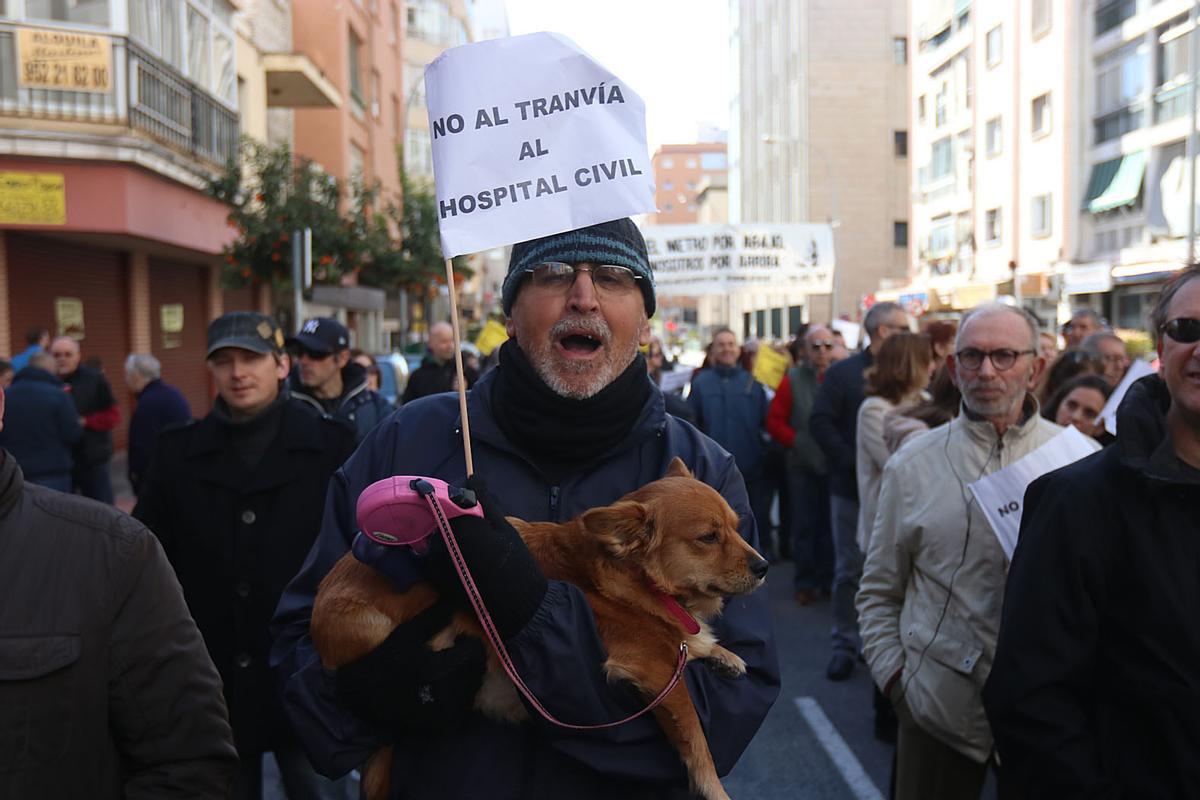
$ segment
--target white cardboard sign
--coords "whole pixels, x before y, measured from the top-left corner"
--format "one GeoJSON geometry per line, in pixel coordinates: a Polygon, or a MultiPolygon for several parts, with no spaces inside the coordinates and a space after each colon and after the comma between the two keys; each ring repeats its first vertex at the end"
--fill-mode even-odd
{"type": "Polygon", "coordinates": [[[742,289],[797,290],[818,294],[831,292],[834,263],[833,236],[831,226],[823,224],[682,224],[648,226],[641,229],[646,241],[658,296],[694,296],[728,294],[742,289]]]}
{"type": "Polygon", "coordinates": [[[646,142],[644,102],[631,88],[563,36],[550,33],[536,33],[460,46],[445,51],[426,68],[425,79],[442,248],[446,258],[549,235],[654,210],[653,177],[646,142]]]}
{"type": "Polygon", "coordinates": [[[1139,359],[1133,362],[1127,370],[1121,382],[1112,393],[1097,419],[1111,435],[1117,435],[1117,411],[1125,395],[1134,382],[1150,374],[1155,374],[1155,370],[1148,362],[1139,359]]]}
{"type": "Polygon", "coordinates": [[[1011,561],[1017,543],[1025,493],[1028,486],[1040,476],[1067,465],[1100,449],[1099,443],[1070,425],[1055,437],[1016,462],[968,485],[998,539],[1007,557],[1011,561]]]}

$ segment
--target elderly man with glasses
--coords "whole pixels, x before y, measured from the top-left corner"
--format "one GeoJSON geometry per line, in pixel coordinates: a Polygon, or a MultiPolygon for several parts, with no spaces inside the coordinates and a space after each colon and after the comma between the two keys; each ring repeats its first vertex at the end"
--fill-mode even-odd
{"type": "Polygon", "coordinates": [[[1118,440],[1103,452],[1038,480],[1027,491],[1021,531],[1010,574],[995,664],[983,696],[1000,755],[1015,789],[1026,797],[1200,797],[1200,686],[1195,665],[1200,648],[1200,592],[1196,578],[1200,524],[1200,267],[1191,266],[1165,287],[1150,316],[1161,361],[1160,371],[1133,384],[1118,411],[1118,440]]]}
{"type": "MultiPolygon", "coordinates": [[[[572,583],[547,579],[502,513],[533,521],[566,521],[663,476],[672,458],[680,457],[696,477],[721,492],[741,518],[740,533],[754,546],[759,540],[744,483],[731,456],[690,425],[666,413],[662,394],[650,379],[638,346],[649,342],[655,294],[645,243],[632,220],[622,219],[515,244],[501,294],[510,338],[502,346],[498,365],[469,389],[467,401],[475,473],[469,485],[482,492],[489,519],[455,526],[456,538],[496,627],[531,691],[558,717],[575,722],[618,721],[645,703],[603,672],[605,653],[583,591],[572,583]]],[[[409,403],[373,431],[331,481],[320,540],[278,607],[273,661],[285,679],[284,699],[315,764],[329,775],[346,773],[385,743],[393,742],[392,786],[413,800],[491,797],[656,798],[687,795],[687,775],[658,724],[649,715],[611,729],[583,733],[536,722],[517,727],[487,718],[473,708],[486,660],[481,642],[464,637],[436,653],[425,647],[425,631],[438,630],[452,608],[450,599],[400,626],[374,652],[332,673],[324,669],[307,636],[312,603],[320,581],[353,544],[356,500],[367,485],[391,475],[431,476],[461,487],[467,479],[458,398],[445,393],[409,403]]],[[[748,662],[746,676],[731,681],[695,660],[684,671],[719,774],[728,773],[758,728],[779,691],[779,670],[765,591],[729,603],[712,628],[718,640],[748,662]]],[[[450,598],[458,577],[398,553],[378,563],[399,587],[427,578],[450,598]]]]}
{"type": "MultiPolygon", "coordinates": [[[[962,412],[954,421],[919,435],[891,458],[884,469],[878,506],[857,602],[865,654],[876,683],[894,704],[899,721],[895,797],[899,800],[961,800],[980,796],[989,763],[994,765],[992,735],[982,706],[981,691],[992,664],[999,626],[1007,565],[1005,553],[967,485],[1024,457],[1063,430],[1040,416],[1038,406],[1028,389],[1046,366],[1038,351],[1038,324],[1027,312],[1000,303],[975,308],[963,321],[947,366],[962,394],[962,412]]],[[[1008,796],[1001,773],[1000,797],[1008,796]]]]}

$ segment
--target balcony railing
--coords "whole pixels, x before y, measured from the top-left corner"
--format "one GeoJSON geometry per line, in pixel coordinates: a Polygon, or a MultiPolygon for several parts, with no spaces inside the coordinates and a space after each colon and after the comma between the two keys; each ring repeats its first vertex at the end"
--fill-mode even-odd
{"type": "Polygon", "coordinates": [[[238,119],[236,114],[176,71],[123,37],[112,36],[114,76],[112,92],[106,93],[81,92],[22,88],[18,86],[14,26],[4,24],[0,29],[0,116],[75,122],[125,125],[148,135],[173,150],[212,164],[222,165],[237,153],[238,119]]]}
{"type": "Polygon", "coordinates": [[[1190,82],[1186,82],[1166,88],[1160,88],[1154,92],[1154,123],[1159,124],[1184,115],[1188,113],[1188,101],[1190,82]]]}

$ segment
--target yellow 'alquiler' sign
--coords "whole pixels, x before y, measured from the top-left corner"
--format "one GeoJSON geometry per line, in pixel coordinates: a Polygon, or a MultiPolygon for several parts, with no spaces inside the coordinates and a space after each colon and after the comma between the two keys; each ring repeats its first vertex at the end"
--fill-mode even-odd
{"type": "Polygon", "coordinates": [[[66,221],[65,190],[65,177],[60,173],[24,172],[0,172],[0,224],[23,224],[64,225],[66,221]]]}
{"type": "Polygon", "coordinates": [[[92,92],[111,92],[113,79],[112,58],[112,43],[109,36],[49,29],[21,27],[17,29],[18,75],[19,87],[26,88],[92,92]]]}

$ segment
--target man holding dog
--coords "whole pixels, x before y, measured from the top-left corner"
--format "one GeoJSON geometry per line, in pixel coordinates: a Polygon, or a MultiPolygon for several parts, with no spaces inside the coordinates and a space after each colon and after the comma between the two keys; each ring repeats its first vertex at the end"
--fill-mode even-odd
{"type": "MultiPolygon", "coordinates": [[[[631,220],[623,219],[516,244],[502,289],[509,335],[497,368],[481,378],[467,397],[476,475],[487,483],[484,505],[490,514],[483,531],[454,524],[460,545],[497,627],[525,682],[555,716],[573,723],[599,723],[621,719],[644,706],[646,700],[609,681],[599,668],[605,657],[590,608],[577,586],[546,579],[514,530],[496,516],[499,511],[530,521],[565,521],[662,477],[672,457],[680,456],[696,478],[716,488],[739,514],[741,535],[757,546],[757,536],[744,485],[731,456],[690,426],[666,414],[662,394],[649,379],[638,346],[647,342],[656,299],[645,244],[631,220]]],[[[533,797],[644,798],[687,795],[687,778],[679,758],[651,714],[615,728],[583,733],[561,729],[537,718],[519,727],[490,721],[471,709],[485,665],[480,641],[461,637],[451,649],[433,653],[422,644],[447,618],[439,607],[398,628],[376,651],[332,674],[323,670],[307,636],[309,614],[319,581],[352,544],[356,498],[367,485],[391,475],[424,475],[461,485],[467,480],[457,398],[445,394],[414,401],[373,431],[331,482],[322,532],[303,569],[286,593],[277,612],[273,661],[285,676],[284,703],[317,768],[334,776],[357,766],[383,743],[396,743],[391,786],[405,798],[533,797]]],[[[726,679],[701,662],[691,662],[683,676],[699,713],[718,772],[727,773],[759,727],[779,689],[779,672],[765,592],[731,600],[713,628],[719,642],[747,661],[746,676],[726,679]]],[[[409,559],[388,575],[407,584],[429,577],[446,597],[458,578],[434,569],[428,577],[409,559]]]]}

